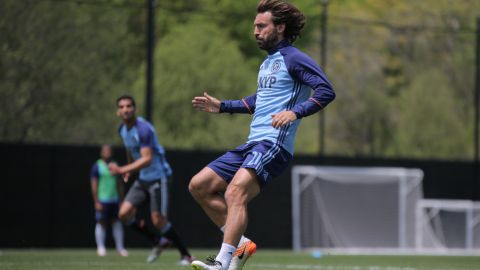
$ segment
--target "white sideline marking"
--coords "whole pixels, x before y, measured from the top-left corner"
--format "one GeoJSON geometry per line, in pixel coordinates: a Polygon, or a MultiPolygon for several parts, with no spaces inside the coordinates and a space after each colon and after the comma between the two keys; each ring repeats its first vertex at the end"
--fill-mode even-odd
{"type": "MultiPolygon", "coordinates": [[[[291,264],[259,264],[253,263],[248,265],[249,267],[262,269],[281,269],[279,268],[286,269],[303,269],[326,270],[417,270],[417,268],[411,267],[392,267],[386,266],[388,267],[380,266],[335,266],[313,265],[291,264]]],[[[446,268],[441,270],[447,270],[446,268]]],[[[448,270],[453,270],[452,268],[448,270]]],[[[439,270],[441,269],[436,269],[439,270]]]]}
{"type": "MultiPolygon", "coordinates": [[[[319,270],[416,270],[419,268],[411,267],[403,267],[381,266],[358,266],[352,265],[348,266],[314,265],[290,264],[268,264],[253,263],[249,264],[249,268],[266,269],[296,269],[319,270]]],[[[438,268],[422,267],[421,269],[449,270],[468,270],[465,268],[438,268]]]]}

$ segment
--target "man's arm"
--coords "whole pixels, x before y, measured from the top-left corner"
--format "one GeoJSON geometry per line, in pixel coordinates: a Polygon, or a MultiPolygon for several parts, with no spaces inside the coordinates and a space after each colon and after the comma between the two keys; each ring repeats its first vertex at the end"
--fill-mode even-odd
{"type": "Polygon", "coordinates": [[[335,93],[331,85],[328,81],[325,75],[319,66],[308,56],[302,53],[294,53],[286,55],[286,61],[289,72],[293,78],[310,87],[313,91],[313,95],[308,100],[296,105],[290,110],[277,113],[272,115],[272,126],[275,128],[279,128],[303,117],[306,117],[319,111],[329,104],[335,97],[335,93]]]}
{"type": "Polygon", "coordinates": [[[295,114],[297,119],[308,116],[317,112],[326,107],[329,103],[335,99],[336,95],[330,83],[321,69],[311,58],[304,54],[298,54],[291,62],[289,70],[293,77],[300,81],[302,83],[310,87],[313,91],[313,95],[307,100],[294,106],[292,110],[295,114]]]}
{"type": "Polygon", "coordinates": [[[102,206],[98,198],[98,178],[94,177],[91,177],[91,182],[90,180],[91,186],[91,190],[94,206],[96,210],[101,210],[102,206]]]}
{"type": "Polygon", "coordinates": [[[250,96],[239,100],[227,100],[221,101],[216,98],[211,96],[204,92],[204,96],[196,97],[192,100],[193,107],[199,110],[212,113],[221,113],[225,112],[232,113],[246,113],[253,114],[255,109],[256,94],[250,96]]]}
{"type": "MultiPolygon", "coordinates": [[[[141,147],[140,152],[140,158],[128,164],[123,166],[119,166],[113,163],[112,162],[109,166],[110,172],[114,175],[122,174],[126,174],[137,171],[141,169],[149,166],[151,162],[153,156],[153,152],[151,147],[141,147]]],[[[127,158],[130,160],[131,157],[127,158]]]]}
{"type": "Polygon", "coordinates": [[[244,98],[240,100],[225,100],[221,102],[220,111],[220,112],[237,113],[246,113],[253,114],[255,110],[256,96],[256,94],[252,95],[244,98]]]}

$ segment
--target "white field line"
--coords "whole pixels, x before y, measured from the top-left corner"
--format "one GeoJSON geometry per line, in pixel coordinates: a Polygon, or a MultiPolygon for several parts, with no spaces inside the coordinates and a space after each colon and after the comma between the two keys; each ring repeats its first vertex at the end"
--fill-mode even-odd
{"type": "MultiPolygon", "coordinates": [[[[356,265],[350,266],[335,266],[321,265],[285,264],[270,264],[252,263],[248,265],[248,268],[267,269],[289,269],[322,270],[408,270],[431,269],[429,268],[402,267],[382,266],[354,266],[356,265]]],[[[437,270],[468,270],[461,268],[430,268],[437,270]]]]}

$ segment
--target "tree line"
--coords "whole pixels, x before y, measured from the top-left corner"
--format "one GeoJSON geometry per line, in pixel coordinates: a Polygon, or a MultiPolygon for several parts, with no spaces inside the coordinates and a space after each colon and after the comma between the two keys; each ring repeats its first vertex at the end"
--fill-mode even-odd
{"type": "MultiPolygon", "coordinates": [[[[472,159],[474,119],[475,19],[480,9],[480,2],[472,0],[381,1],[375,0],[331,0],[328,5],[327,62],[324,68],[337,93],[337,99],[325,111],[326,155],[458,159],[472,159]]],[[[139,113],[143,113],[145,78],[145,27],[147,12],[144,1],[114,0],[97,1],[87,0],[3,0],[0,4],[0,140],[6,142],[81,144],[120,143],[116,132],[119,122],[115,115],[115,98],[125,92],[137,97],[139,113]]],[[[191,108],[191,98],[205,91],[221,99],[235,99],[255,93],[258,68],[266,54],[257,48],[252,34],[257,0],[181,0],[156,2],[156,32],[154,113],[153,118],[161,143],[169,149],[227,149],[244,142],[248,133],[251,115],[213,115],[198,113],[191,108]]],[[[295,45],[308,53],[319,62],[320,16],[323,6],[316,0],[292,0],[307,16],[307,24],[302,36],[295,45]]],[[[314,154],[319,152],[319,120],[318,115],[303,119],[296,141],[296,152],[314,154]]]]}

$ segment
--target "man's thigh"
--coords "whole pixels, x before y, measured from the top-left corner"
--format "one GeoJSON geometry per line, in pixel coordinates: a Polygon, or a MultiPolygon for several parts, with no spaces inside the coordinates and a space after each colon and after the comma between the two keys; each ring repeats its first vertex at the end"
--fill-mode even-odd
{"type": "Polygon", "coordinates": [[[246,168],[254,170],[257,176],[258,181],[261,187],[265,186],[269,182],[274,178],[281,174],[288,166],[292,158],[291,154],[280,146],[271,142],[267,141],[260,141],[251,148],[246,155],[244,162],[241,166],[242,168],[246,168]]]}
{"type": "Polygon", "coordinates": [[[225,181],[229,183],[245,161],[246,154],[249,150],[254,144],[245,144],[240,146],[233,150],[227,152],[223,155],[218,158],[206,166],[211,169],[225,181]]]}
{"type": "Polygon", "coordinates": [[[146,191],[142,186],[139,180],[136,180],[127,193],[124,200],[125,202],[129,202],[132,205],[137,208],[145,201],[146,197],[146,191]]]}

